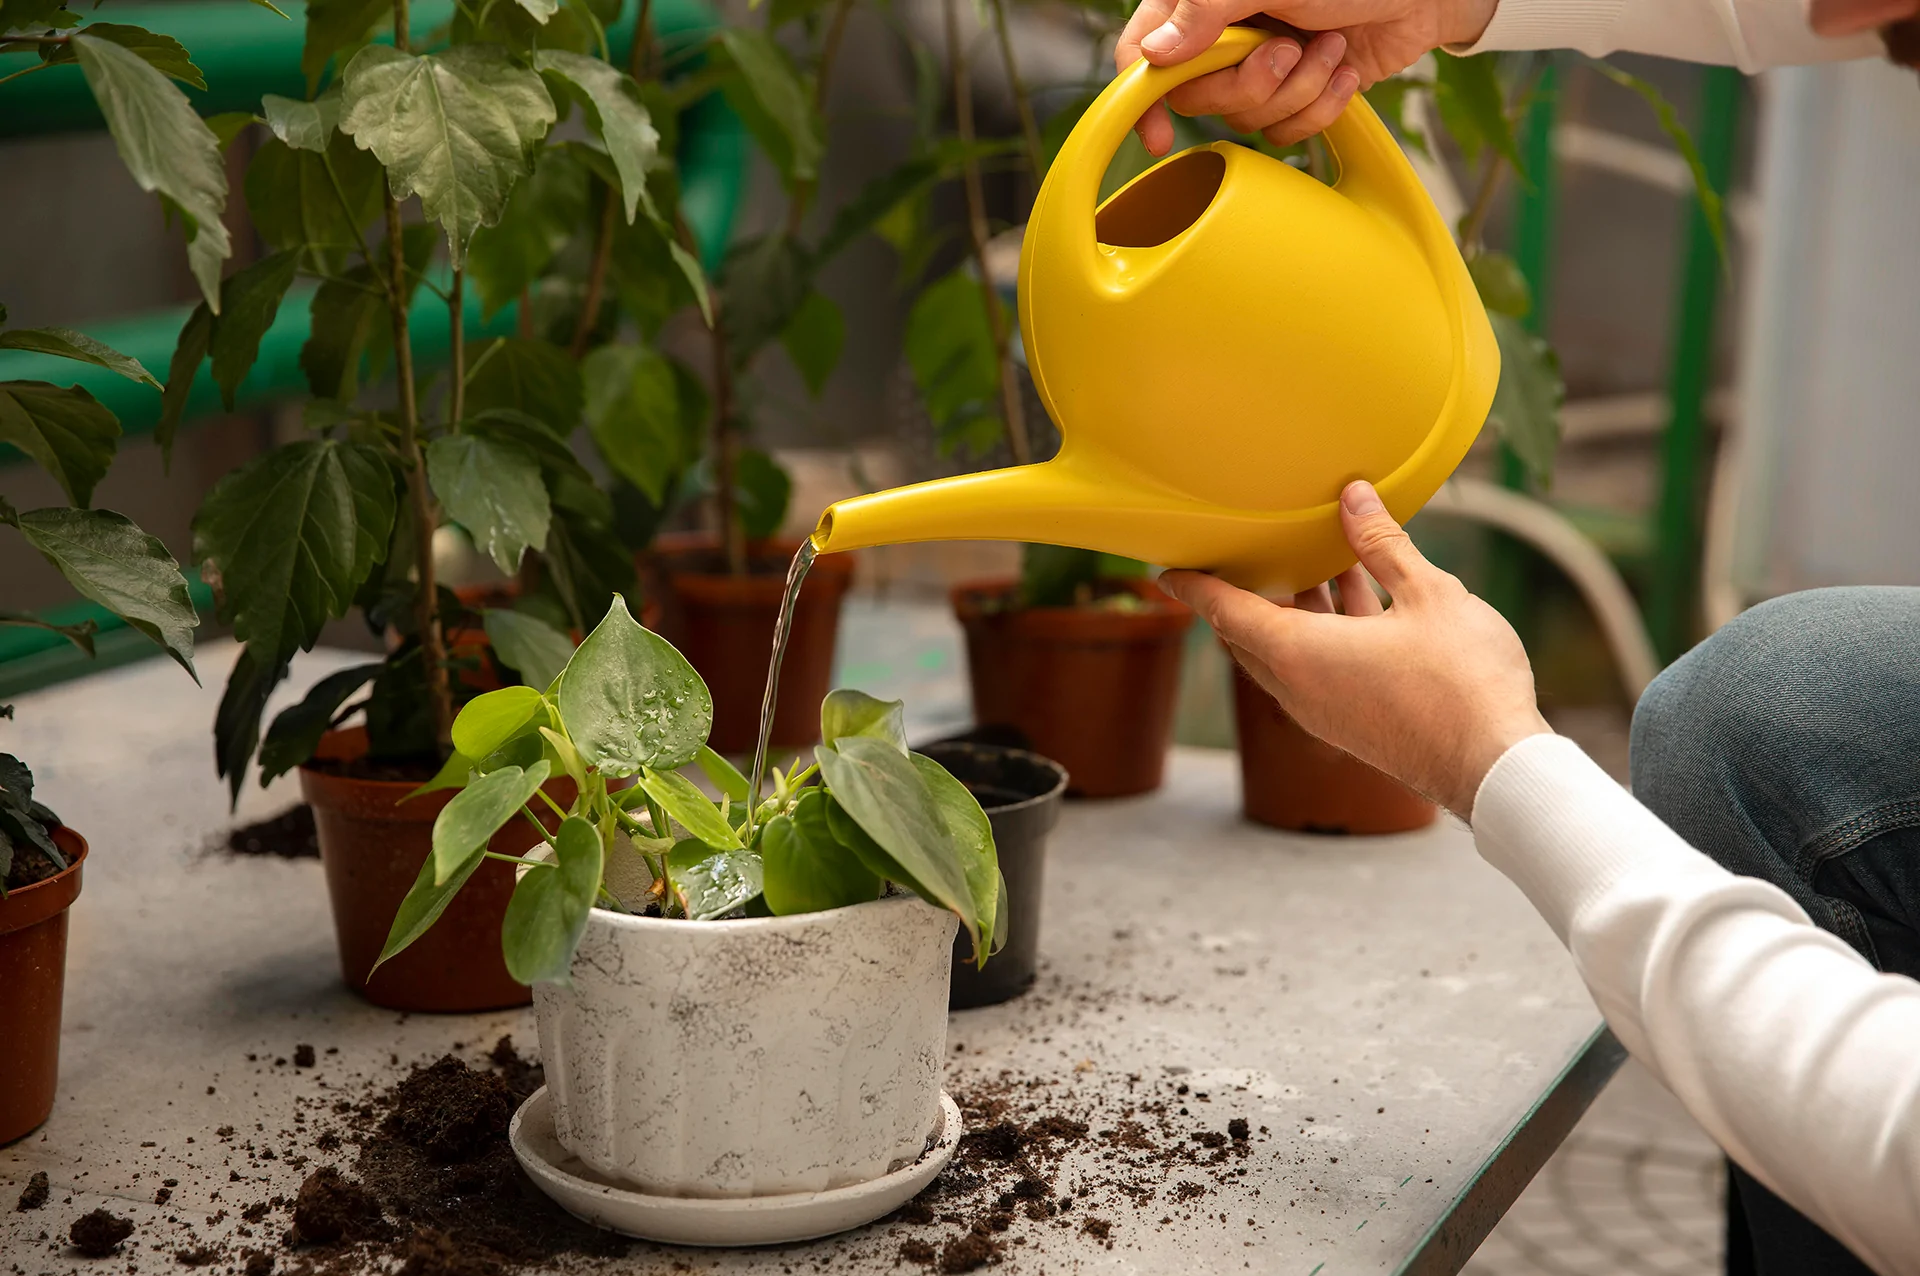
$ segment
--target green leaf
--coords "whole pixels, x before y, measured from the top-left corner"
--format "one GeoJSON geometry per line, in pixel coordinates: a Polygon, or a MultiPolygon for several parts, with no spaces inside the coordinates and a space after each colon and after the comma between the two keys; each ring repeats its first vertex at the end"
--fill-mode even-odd
{"type": "Polygon", "coordinates": [[[97,654],[94,640],[99,628],[98,623],[90,618],[74,624],[61,624],[48,621],[28,613],[0,611],[0,625],[10,625],[37,628],[58,634],[70,641],[91,659],[97,654]]]}
{"type": "Polygon", "coordinates": [[[557,0],[516,0],[519,6],[536,21],[544,25],[558,12],[559,6],[557,0]]]}
{"type": "Polygon", "coordinates": [[[263,788],[274,779],[308,760],[346,701],[381,672],[384,661],[350,667],[331,674],[317,682],[302,701],[278,714],[269,729],[259,751],[260,783],[263,788]]]}
{"type": "MultiPolygon", "coordinates": [[[[662,771],[646,768],[641,773],[639,783],[643,790],[694,838],[712,848],[736,850],[743,848],[739,836],[708,797],[687,778],[675,771],[662,771]]],[[[656,830],[663,837],[666,830],[656,830]]]]}
{"type": "Polygon", "coordinates": [[[742,849],[715,850],[699,839],[687,839],[674,846],[668,857],[668,873],[671,886],[688,920],[701,921],[719,918],[740,908],[750,899],[762,893],[763,877],[761,855],[742,849]]]}
{"type": "Polygon", "coordinates": [[[726,79],[723,86],[727,99],[789,186],[815,180],[824,146],[812,101],[785,51],[765,32],[756,28],[729,25],[722,29],[717,40],[736,73],[726,79]]]}
{"type": "Polygon", "coordinates": [[[532,719],[543,703],[540,690],[527,686],[504,687],[478,696],[461,708],[452,725],[452,743],[458,752],[472,758],[485,758],[517,734],[532,719]]]}
{"type": "Polygon", "coordinates": [[[85,334],[66,328],[51,327],[36,329],[18,329],[0,333],[0,349],[19,349],[65,358],[102,367],[128,379],[161,389],[160,383],[134,358],[121,353],[85,334]]]}
{"type": "Polygon", "coordinates": [[[65,0],[6,0],[0,7],[0,32],[11,31],[39,32],[70,27],[81,21],[77,15],[64,9],[65,0]]]}
{"type": "MultiPolygon", "coordinates": [[[[301,351],[300,362],[314,395],[349,402],[356,395],[364,363],[368,376],[375,375],[389,353],[392,342],[388,302],[378,287],[372,268],[363,263],[348,270],[343,279],[324,281],[315,293],[310,308],[310,334],[301,351]]],[[[403,229],[403,249],[408,272],[408,304],[434,248],[435,236],[430,226],[414,225],[403,229]]],[[[375,259],[384,265],[389,253],[384,240],[375,250],[375,259]]]]}
{"type": "Polygon", "coordinates": [[[33,778],[30,768],[15,755],[0,753],[0,806],[24,813],[30,813],[33,806],[33,778]]]}
{"type": "Polygon", "coordinates": [[[581,361],[580,375],[585,387],[585,415],[594,440],[611,468],[642,491],[656,506],[663,503],[672,481],[699,457],[699,419],[690,420],[680,398],[680,381],[671,362],[656,351],[640,346],[621,343],[601,346],[581,361]]]}
{"type": "Polygon", "coordinates": [[[1020,608],[1048,608],[1071,607],[1086,600],[1092,587],[1101,577],[1103,556],[1099,551],[1043,544],[1023,545],[1022,569],[1018,601],[1020,608]]]}
{"type": "Polygon", "coordinates": [[[968,929],[978,949],[982,927],[966,871],[966,856],[948,826],[943,808],[917,765],[886,740],[850,736],[834,747],[816,746],[815,755],[835,802],[909,876],[911,887],[928,902],[954,912],[968,929]]]}
{"type": "Polygon", "coordinates": [[[393,9],[390,0],[311,0],[307,7],[307,27],[301,61],[301,68],[310,91],[318,85],[335,54],[355,47],[367,40],[377,26],[390,22],[393,9]]]}
{"type": "Polygon", "coordinates": [[[791,814],[776,816],[764,826],[758,841],[763,867],[763,890],[769,910],[776,915],[791,915],[848,906],[879,898],[884,885],[880,877],[867,868],[856,854],[834,836],[827,811],[832,800],[819,788],[809,788],[800,795],[791,814]]]}
{"type": "Polygon", "coordinates": [[[459,434],[434,439],[426,451],[430,486],[450,517],[468,531],[478,549],[488,554],[504,573],[515,573],[527,548],[544,549],[551,517],[551,507],[538,462],[524,450],[477,435],[459,434]]]}
{"type": "Polygon", "coordinates": [[[1498,56],[1488,53],[1459,58],[1442,50],[1433,51],[1436,64],[1435,103],[1442,122],[1470,164],[1477,160],[1483,149],[1491,148],[1525,177],[1525,165],[1519,153],[1511,120],[1507,114],[1505,92],[1497,75],[1498,56]]]}
{"type": "Polygon", "coordinates": [[[1529,474],[1544,487],[1550,479],[1561,435],[1560,409],[1565,393],[1557,356],[1549,344],[1509,315],[1496,312],[1489,315],[1501,354],[1500,377],[1487,421],[1522,462],[1529,474]]]}
{"type": "Polygon", "coordinates": [[[598,892],[603,870],[603,846],[593,825],[580,817],[568,817],[555,835],[555,867],[529,869],[521,879],[508,905],[502,928],[502,946],[509,974],[521,983],[567,982],[571,963],[598,892]]]}
{"type": "Polygon", "coordinates": [[[995,413],[999,386],[998,362],[981,287],[965,267],[959,267],[923,290],[909,313],[904,340],[905,353],[930,418],[944,431],[957,422],[995,413]]]}
{"type": "MultiPolygon", "coordinates": [[[[584,631],[595,615],[616,597],[636,589],[636,574],[633,555],[605,521],[590,517],[557,497],[543,563],[573,626],[584,631]]],[[[590,485],[584,491],[598,493],[590,485]]]]}
{"type": "Polygon", "coordinates": [[[461,269],[472,233],[499,220],[514,182],[531,171],[531,152],[556,119],[555,107],[539,75],[516,64],[505,50],[491,45],[460,45],[440,53],[414,56],[375,44],[359,52],[346,69],[341,129],[382,162],[395,198],[418,195],[428,219],[438,222],[447,234],[452,265],[461,269]]]}
{"type": "Polygon", "coordinates": [[[750,540],[766,539],[776,534],[785,520],[791,497],[792,480],[785,470],[765,452],[751,449],[741,452],[736,459],[735,478],[736,506],[746,537],[750,540]]]}
{"type": "Polygon", "coordinates": [[[325,152],[338,127],[342,104],[341,88],[337,82],[311,101],[302,101],[271,94],[263,95],[261,101],[262,113],[274,137],[292,149],[319,154],[325,152]]]}
{"type": "Polygon", "coordinates": [[[903,754],[908,752],[905,733],[904,702],[899,700],[881,700],[856,690],[843,688],[831,691],[821,703],[821,737],[824,744],[831,746],[844,737],[867,737],[885,741],[893,745],[903,754]]]}
{"type": "Polygon", "coordinates": [[[562,349],[547,341],[518,338],[492,338],[468,343],[466,409],[471,416],[498,408],[511,408],[543,423],[562,440],[576,427],[582,413],[583,395],[580,370],[562,349]]]}
{"type": "Polygon", "coordinates": [[[467,278],[481,299],[483,315],[489,318],[533,286],[587,219],[587,184],[585,171],[565,148],[549,147],[542,151],[529,178],[516,184],[498,223],[475,233],[467,259],[467,278]]]}
{"type": "Polygon", "coordinates": [[[185,216],[190,267],[211,307],[218,307],[221,266],[232,250],[222,218],[228,187],[218,140],[194,110],[183,93],[139,55],[115,43],[81,33],[70,41],[124,164],[142,191],[158,192],[185,216]]]}
{"type": "MultiPolygon", "coordinates": [[[[175,38],[132,25],[92,22],[81,29],[85,36],[114,43],[136,55],[162,74],[203,91],[208,87],[199,68],[193,64],[187,49],[175,38]]],[[[44,59],[49,64],[69,63],[77,60],[73,45],[55,47],[44,59]]]]}
{"type": "Polygon", "coordinates": [[[1004,930],[1004,919],[997,920],[996,910],[1004,887],[997,861],[997,853],[990,822],[973,794],[934,759],[915,753],[911,761],[926,784],[961,863],[973,903],[972,919],[963,914],[975,939],[975,965],[983,966],[993,947],[996,930],[1004,930]]]}
{"type": "Polygon", "coordinates": [[[632,618],[624,599],[616,595],[603,620],[576,650],[561,681],[558,706],[564,729],[586,762],[608,777],[632,776],[647,767],[669,772],[693,760],[712,726],[712,701],[706,686],[692,666],[666,640],[645,629],[632,618]]]}
{"type": "Polygon", "coordinates": [[[15,524],[28,541],[85,597],[121,617],[127,624],[158,644],[198,681],[193,662],[193,628],[199,623],[182,572],[162,543],[120,514],[107,510],[52,507],[18,514],[15,524]]]}
{"type": "Polygon", "coordinates": [[[236,138],[258,121],[251,112],[237,111],[220,113],[203,118],[214,137],[224,157],[236,138]]]}
{"type": "Polygon", "coordinates": [[[427,857],[395,916],[387,938],[369,976],[383,964],[418,940],[441,916],[450,902],[484,861],[484,846],[475,849],[442,883],[435,880],[436,865],[432,856],[427,857]]]}
{"type": "Polygon", "coordinates": [[[1377,82],[1364,92],[1365,99],[1391,127],[1406,146],[1424,156],[1432,155],[1424,133],[1410,124],[1405,115],[1405,102],[1410,93],[1432,88],[1432,82],[1417,77],[1395,76],[1377,82]]]}
{"type": "Polygon", "coordinates": [[[171,450],[199,368],[207,353],[212,335],[214,317],[206,302],[201,302],[194,308],[180,333],[170,362],[167,382],[162,396],[162,412],[155,431],[155,439],[161,451],[164,470],[170,470],[171,450]]]}
{"type": "Polygon", "coordinates": [[[809,293],[781,335],[781,341],[813,397],[818,398],[839,361],[845,340],[845,325],[839,306],[816,289],[809,293]]]}
{"type": "Polygon", "coordinates": [[[344,615],[361,583],[385,552],[395,513],[394,481],[383,455],[371,445],[311,439],[275,447],[222,478],[204,500],[194,522],[195,554],[238,638],[278,661],[312,645],[327,619],[344,615]]]}
{"type": "Polygon", "coordinates": [[[1658,125],[1686,161],[1694,183],[1696,201],[1708,225],[1723,261],[1727,254],[1724,205],[1721,195],[1714,187],[1692,136],[1681,120],[1676,109],[1652,83],[1601,60],[1590,58],[1589,63],[1604,77],[1640,96],[1654,112],[1658,125]]]}
{"type": "Polygon", "coordinates": [[[744,367],[755,353],[782,334],[798,313],[808,293],[810,270],[804,249],[784,234],[772,234],[740,244],[730,251],[721,274],[720,286],[723,298],[720,318],[729,336],[729,353],[736,366],[744,367]]]}
{"type": "Polygon", "coordinates": [[[0,381],[0,442],[15,445],[58,481],[72,503],[86,506],[113,458],[121,432],[117,418],[80,386],[61,388],[41,381],[0,381]]]}
{"type": "Polygon", "coordinates": [[[639,86],[625,73],[595,58],[557,50],[542,50],[534,54],[533,66],[578,99],[589,127],[601,138],[618,174],[627,223],[633,223],[641,201],[647,196],[647,173],[658,161],[660,137],[640,96],[639,86]]]}
{"type": "Polygon", "coordinates": [[[224,406],[232,411],[237,390],[257,358],[260,341],[276,316],[280,305],[298,270],[299,253],[285,250],[260,259],[227,278],[221,286],[221,309],[213,327],[209,347],[212,375],[221,389],[224,406]]]}
{"type": "Polygon", "coordinates": [[[751,781],[724,757],[703,743],[695,754],[694,762],[710,782],[736,804],[744,803],[747,799],[751,781]]]}
{"type": "Polygon", "coordinates": [[[1468,260],[1467,265],[1482,303],[1488,310],[1523,320],[1532,308],[1531,287],[1514,258],[1504,253],[1483,250],[1468,260]]]}
{"type": "Polygon", "coordinates": [[[335,134],[324,153],[297,149],[276,138],[267,140],[253,156],[244,182],[248,208],[260,237],[275,249],[312,249],[323,255],[315,260],[323,269],[330,258],[359,252],[363,245],[362,230],[379,216],[383,206],[381,173],[377,162],[343,135],[335,134]]]}
{"type": "MultiPolygon", "coordinates": [[[[467,785],[478,764],[475,760],[455,751],[432,778],[407,794],[402,803],[427,793],[449,789],[460,789],[467,785]]],[[[432,864],[429,858],[426,877],[431,881],[432,864]]]]}
{"type": "Polygon", "coordinates": [[[543,759],[529,768],[507,767],[477,777],[451,799],[436,818],[432,835],[432,857],[435,884],[444,884],[476,849],[483,849],[491,837],[530,800],[549,776],[549,764],[543,759]]]}
{"type": "Polygon", "coordinates": [[[546,687],[562,673],[573,654],[574,644],[567,634],[524,612],[500,609],[487,609],[483,614],[484,629],[500,663],[519,674],[531,687],[546,687]]]}
{"type": "Polygon", "coordinates": [[[217,774],[229,782],[231,806],[236,806],[249,764],[259,743],[260,723],[267,701],[276,685],[287,675],[288,665],[284,658],[263,664],[251,648],[243,648],[230,675],[217,710],[214,730],[217,774]]]}

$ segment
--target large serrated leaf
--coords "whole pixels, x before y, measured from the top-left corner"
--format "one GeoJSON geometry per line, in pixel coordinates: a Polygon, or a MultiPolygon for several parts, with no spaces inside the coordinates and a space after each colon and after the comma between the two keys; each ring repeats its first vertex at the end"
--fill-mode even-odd
{"type": "Polygon", "coordinates": [[[610,777],[634,775],[647,767],[668,772],[693,761],[712,727],[712,702],[707,688],[689,662],[665,640],[634,621],[623,598],[616,595],[601,622],[575,652],[561,681],[557,706],[567,734],[587,763],[610,777]]]}
{"type": "Polygon", "coordinates": [[[510,900],[502,926],[502,948],[509,974],[521,983],[566,982],[571,962],[599,890],[605,854],[596,828],[583,818],[569,816],[555,833],[553,866],[527,869],[510,900]]]}
{"type": "Polygon", "coordinates": [[[204,501],[194,521],[195,558],[215,582],[223,614],[231,620],[236,638],[277,661],[312,645],[326,620],[345,614],[361,582],[384,555],[396,508],[392,474],[381,452],[369,445],[312,439],[278,446],[222,478],[204,501]]]}
{"type": "Polygon", "coordinates": [[[411,55],[377,44],[358,53],[346,69],[341,129],[381,160],[396,198],[418,195],[428,218],[439,223],[447,235],[452,265],[461,269],[473,232],[499,220],[513,185],[531,169],[531,148],[545,136],[557,113],[540,75],[521,66],[497,45],[461,45],[436,54],[411,55]]]}
{"type": "Polygon", "coordinates": [[[467,350],[468,375],[466,397],[467,413],[476,416],[495,409],[512,409],[543,423],[557,438],[565,439],[578,424],[582,410],[583,394],[579,369],[562,349],[544,340],[505,337],[470,341],[467,350]]]}
{"type": "Polygon", "coordinates": [[[16,525],[25,537],[84,596],[108,609],[158,644],[198,681],[194,666],[192,629],[199,623],[183,575],[163,544],[124,516],[109,510],[55,507],[19,513],[16,525]]]}
{"type": "Polygon", "coordinates": [[[243,648],[229,677],[216,713],[214,729],[217,774],[228,781],[231,806],[235,806],[260,737],[260,723],[267,701],[276,685],[288,674],[288,663],[283,659],[267,663],[258,660],[251,648],[243,648]]]}
{"type": "Polygon", "coordinates": [[[602,140],[618,174],[626,219],[631,224],[643,199],[647,198],[647,172],[658,162],[660,137],[633,77],[595,58],[558,50],[540,50],[533,57],[535,69],[561,82],[580,103],[587,123],[602,140]]]}
{"type": "Polygon", "coordinates": [[[322,261],[360,250],[364,242],[361,231],[378,217],[382,206],[382,180],[377,161],[337,133],[324,153],[294,148],[277,138],[266,141],[250,161],[244,185],[249,211],[260,237],[274,249],[313,249],[322,261]]]}
{"type": "Polygon", "coordinates": [[[477,548],[490,556],[503,573],[515,573],[526,550],[545,548],[552,511],[538,461],[523,449],[478,435],[460,434],[435,438],[426,451],[430,485],[449,516],[467,530],[477,548]]]}
{"type": "Polygon", "coordinates": [[[160,383],[136,360],[83,333],[59,326],[35,329],[17,329],[0,333],[0,349],[26,350],[87,363],[107,369],[129,379],[160,389],[160,383]]]}
{"type": "MultiPolygon", "coordinates": [[[[90,38],[109,41],[135,54],[164,75],[203,91],[208,88],[201,71],[193,64],[186,48],[175,38],[132,25],[92,22],[80,31],[90,38]]],[[[54,47],[45,58],[49,64],[69,63],[77,59],[72,45],[54,47]]]]}
{"type": "Polygon", "coordinates": [[[192,310],[179,335],[170,362],[167,381],[163,392],[161,415],[155,430],[155,440],[161,451],[164,471],[170,469],[171,450],[191,392],[191,387],[207,354],[213,330],[214,317],[206,302],[201,302],[192,310]]]}
{"type": "Polygon", "coordinates": [[[117,417],[80,386],[64,387],[36,381],[0,382],[0,442],[15,445],[57,480],[73,504],[86,505],[113,458],[121,432],[117,417]]]}
{"type": "Polygon", "coordinates": [[[337,82],[311,101],[302,101],[271,94],[262,95],[261,110],[269,128],[277,139],[291,148],[316,153],[325,152],[338,126],[342,105],[340,86],[337,82]]]}
{"type": "Polygon", "coordinates": [[[231,253],[230,236],[221,219],[229,187],[218,141],[178,87],[137,53],[83,32],[72,37],[71,45],[128,172],[143,191],[159,193],[186,217],[190,268],[210,306],[217,307],[222,264],[231,253]]]}
{"type": "Polygon", "coordinates": [[[587,174],[564,147],[547,147],[541,152],[531,176],[516,184],[498,223],[476,232],[467,256],[467,280],[481,298],[483,316],[489,317],[530,289],[587,220],[587,174]]]}

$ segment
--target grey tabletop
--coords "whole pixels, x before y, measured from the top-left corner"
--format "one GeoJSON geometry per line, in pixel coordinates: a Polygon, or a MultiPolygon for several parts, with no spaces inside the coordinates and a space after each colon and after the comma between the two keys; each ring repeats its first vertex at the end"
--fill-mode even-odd
{"type": "MultiPolygon", "coordinates": [[[[1232,753],[1176,748],[1163,790],[1144,798],[1070,806],[1053,837],[1043,904],[1043,969],[1037,988],[1012,1004],[952,1016],[948,1089],[979,1112],[1087,1123],[1034,1162],[1067,1210],[999,1211],[993,1182],[937,1198],[929,1220],[892,1219],[832,1241],[748,1252],[635,1249],[617,1270],[906,1271],[992,1213],[999,1271],[1343,1273],[1456,1270],[1564,1135],[1620,1059],[1562,948],[1516,890],[1477,858],[1466,830],[1449,821],[1419,834],[1368,840],[1292,836],[1243,823],[1232,753]]],[[[291,783],[246,790],[233,816],[212,773],[210,725],[233,646],[210,642],[199,656],[204,688],[158,659],[19,698],[7,745],[33,764],[43,797],[92,841],[83,894],[73,911],[59,1105],[43,1129],[0,1153],[0,1184],[47,1172],[54,1199],[38,1213],[0,1213],[0,1253],[21,1272],[69,1271],[89,1264],[56,1243],[73,1216],[102,1203],[137,1222],[128,1267],[168,1272],[186,1241],[241,1250],[239,1204],[293,1191],[324,1154],[302,1143],[293,1113],[365,1093],[450,1050],[477,1060],[502,1033],[534,1042],[531,1012],[407,1017],[367,1006],[341,985],[319,864],[216,854],[207,848],[236,822],[277,812],[298,799],[291,783]],[[311,1069],[285,1062],[303,1042],[320,1050],[311,1069]]],[[[958,639],[940,608],[852,604],[843,630],[842,680],[910,700],[910,727],[923,738],[966,722],[958,639]]],[[[355,656],[321,651],[299,661],[282,701],[355,656]]]]}

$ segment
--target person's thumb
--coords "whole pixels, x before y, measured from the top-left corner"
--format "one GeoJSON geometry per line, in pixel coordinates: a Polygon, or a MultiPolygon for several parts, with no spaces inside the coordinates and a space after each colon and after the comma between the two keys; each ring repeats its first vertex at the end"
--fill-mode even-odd
{"type": "Polygon", "coordinates": [[[1369,573],[1392,595],[1397,597],[1417,584],[1422,575],[1432,569],[1402,527],[1394,519],[1371,484],[1363,480],[1356,480],[1346,486],[1341,495],[1341,520],[1347,541],[1369,573]]]}
{"type": "Polygon", "coordinates": [[[1160,66],[1185,61],[1210,47],[1217,41],[1225,27],[1238,19],[1259,11],[1259,5],[1247,3],[1243,0],[1178,0],[1167,20],[1141,38],[1140,47],[1149,60],[1160,66]]]}

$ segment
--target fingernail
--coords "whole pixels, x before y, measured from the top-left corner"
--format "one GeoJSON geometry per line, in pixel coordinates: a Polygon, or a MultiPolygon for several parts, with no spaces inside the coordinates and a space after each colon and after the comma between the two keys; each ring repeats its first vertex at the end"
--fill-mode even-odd
{"type": "Polygon", "coordinates": [[[1269,56],[1271,70],[1277,79],[1283,79],[1299,62],[1302,51],[1298,43],[1290,40],[1275,41],[1269,56]]]}
{"type": "Polygon", "coordinates": [[[1384,512],[1384,507],[1374,487],[1364,480],[1357,480],[1347,485],[1342,494],[1342,504],[1349,513],[1358,516],[1365,516],[1384,512]]]}
{"type": "Polygon", "coordinates": [[[1340,67],[1334,74],[1332,86],[1337,97],[1344,101],[1351,98],[1359,86],[1359,73],[1352,68],[1340,67]]]}
{"type": "Polygon", "coordinates": [[[1182,43],[1182,33],[1173,23],[1167,22],[1142,39],[1141,47],[1148,52],[1158,54],[1171,53],[1182,43]]]}
{"type": "Polygon", "coordinates": [[[1333,32],[1323,37],[1323,46],[1322,53],[1328,64],[1337,64],[1347,50],[1348,44],[1346,37],[1338,32],[1333,32]]]}

